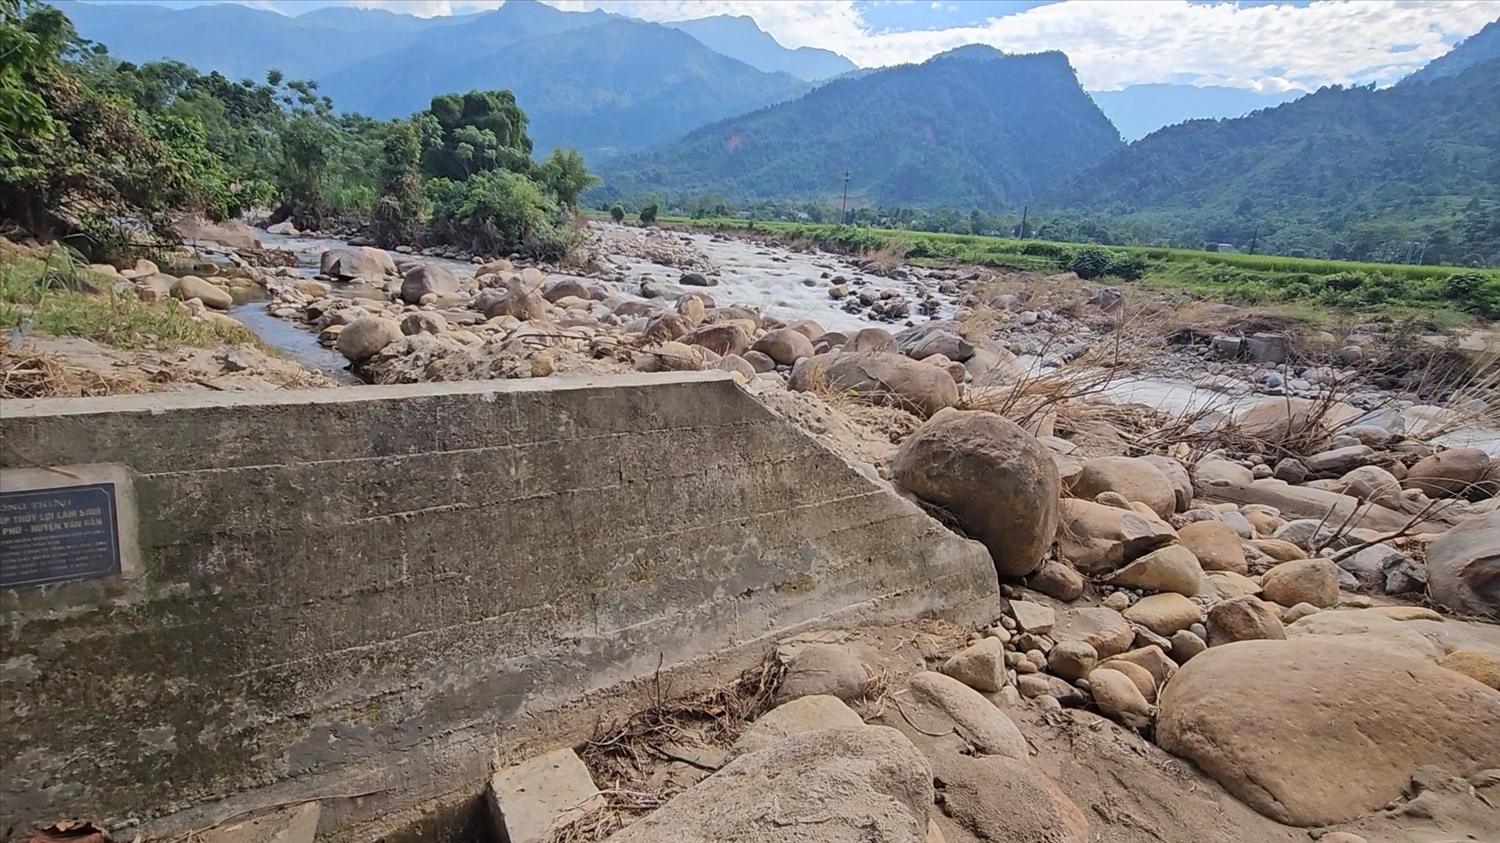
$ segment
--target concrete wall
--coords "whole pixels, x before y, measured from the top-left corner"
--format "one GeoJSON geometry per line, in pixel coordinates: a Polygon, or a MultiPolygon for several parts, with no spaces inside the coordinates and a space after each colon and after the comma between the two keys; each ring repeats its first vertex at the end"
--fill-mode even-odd
{"type": "Polygon", "coordinates": [[[759,659],[776,636],[807,626],[936,615],[964,622],[994,616],[995,573],[981,546],[953,536],[908,503],[870,482],[716,372],[662,376],[349,388],[306,392],[160,395],[5,403],[0,468],[120,463],[134,479],[140,564],[120,578],[0,592],[0,814],[4,824],[71,816],[142,819],[153,830],[178,830],[276,800],[325,795],[323,833],[362,838],[402,809],[479,786],[493,757],[578,737],[601,717],[638,707],[659,665],[677,690],[736,672],[759,659]]]}

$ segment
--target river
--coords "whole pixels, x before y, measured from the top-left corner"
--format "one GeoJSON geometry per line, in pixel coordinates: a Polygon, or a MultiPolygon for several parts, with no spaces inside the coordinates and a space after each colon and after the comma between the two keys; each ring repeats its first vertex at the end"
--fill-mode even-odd
{"type": "MultiPolygon", "coordinates": [[[[717,238],[709,234],[691,233],[685,236],[719,267],[719,285],[702,289],[722,304],[741,303],[759,307],[762,312],[785,322],[808,318],[831,330],[854,331],[864,327],[897,327],[843,311],[839,302],[828,296],[826,275],[838,275],[876,290],[897,289],[912,298],[921,282],[902,282],[864,273],[846,258],[825,253],[803,253],[732,238],[717,238]]],[[[1252,393],[1228,394],[1197,388],[1190,381],[1148,377],[1126,377],[1109,384],[1104,391],[1117,401],[1143,404],[1174,416],[1209,409],[1232,414],[1263,397],[1252,393]]],[[[346,383],[357,383],[340,354],[319,344],[314,333],[296,323],[269,314],[263,300],[238,302],[230,313],[270,345],[299,360],[304,366],[346,383]]],[[[317,274],[320,254],[327,249],[348,246],[343,240],[279,235],[258,231],[264,247],[294,251],[300,271],[309,278],[317,274]]],[[[682,272],[676,268],[634,258],[624,259],[623,283],[605,285],[625,297],[644,300],[638,293],[643,277],[673,283],[682,272]]],[[[1500,430],[1476,427],[1455,432],[1437,440],[1451,447],[1478,447],[1500,458],[1500,430]]],[[[473,277],[474,264],[429,256],[423,260],[443,265],[462,277],[473,277]]],[[[950,297],[935,295],[942,304],[938,316],[951,317],[956,305],[950,297]]],[[[355,294],[356,285],[334,285],[334,294],[355,294]]]]}

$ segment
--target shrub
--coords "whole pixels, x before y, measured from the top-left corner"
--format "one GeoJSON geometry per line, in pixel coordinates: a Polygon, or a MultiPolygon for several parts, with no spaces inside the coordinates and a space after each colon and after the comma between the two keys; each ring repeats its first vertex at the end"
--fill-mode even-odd
{"type": "Polygon", "coordinates": [[[624,208],[619,204],[617,203],[610,208],[610,215],[613,221],[617,224],[623,222],[625,214],[624,208]]]}
{"type": "Polygon", "coordinates": [[[1112,256],[1107,250],[1095,247],[1085,247],[1077,251],[1066,268],[1085,280],[1099,277],[1107,272],[1112,262],[1112,256]]]}
{"type": "Polygon", "coordinates": [[[656,223],[659,210],[659,205],[657,201],[653,199],[643,206],[640,211],[638,217],[640,222],[646,224],[656,223]]]}
{"type": "Polygon", "coordinates": [[[1113,254],[1105,268],[1104,274],[1114,276],[1126,280],[1137,280],[1145,273],[1146,267],[1145,259],[1137,254],[1113,254]]]}
{"type": "Polygon", "coordinates": [[[1477,272],[1454,273],[1439,284],[1438,293],[1440,299],[1455,308],[1485,318],[1500,318],[1500,278],[1487,276],[1477,272]]]}
{"type": "Polygon", "coordinates": [[[474,174],[462,182],[434,178],[428,182],[428,192],[433,210],[432,228],[436,240],[457,245],[478,254],[503,254],[518,252],[545,259],[556,259],[566,251],[567,236],[560,230],[563,224],[556,202],[539,185],[522,175],[504,170],[490,170],[474,174]]]}
{"type": "Polygon", "coordinates": [[[1025,241],[1018,250],[1022,254],[1050,258],[1060,261],[1067,261],[1070,257],[1069,250],[1059,244],[1039,241],[1025,241]]]}

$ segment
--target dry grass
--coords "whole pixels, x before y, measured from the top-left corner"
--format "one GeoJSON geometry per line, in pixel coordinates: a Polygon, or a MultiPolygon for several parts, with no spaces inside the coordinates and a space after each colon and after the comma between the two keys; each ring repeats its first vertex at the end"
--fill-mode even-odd
{"type": "Polygon", "coordinates": [[[881,275],[887,275],[906,264],[906,257],[910,244],[906,238],[898,236],[889,239],[880,248],[872,250],[865,250],[860,253],[860,259],[866,270],[881,275]]]}
{"type": "Polygon", "coordinates": [[[152,383],[139,375],[126,372],[106,375],[91,369],[70,366],[62,358],[55,355],[7,347],[0,347],[0,399],[31,399],[61,397],[94,397],[121,394],[133,394],[153,391],[152,383]]]}
{"type": "Polygon", "coordinates": [[[605,804],[552,832],[550,843],[595,843],[664,803],[676,792],[672,785],[652,785],[651,772],[668,759],[659,747],[669,744],[692,745],[698,743],[727,748],[737,740],[747,724],[774,707],[775,696],[785,673],[785,666],[772,655],[731,682],[699,694],[671,698],[656,678],[653,684],[652,699],[646,708],[600,730],[577,751],[601,789],[605,804]]]}

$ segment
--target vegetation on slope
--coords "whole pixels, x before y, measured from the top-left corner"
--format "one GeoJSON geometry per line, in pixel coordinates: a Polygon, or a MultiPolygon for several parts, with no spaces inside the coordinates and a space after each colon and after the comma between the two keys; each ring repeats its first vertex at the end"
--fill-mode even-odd
{"type": "Polygon", "coordinates": [[[1451,75],[1382,89],[1329,87],[1288,104],[1229,121],[1193,121],[1163,129],[1113,154],[1070,181],[1044,203],[1051,207],[1133,222],[1169,242],[1210,242],[1285,254],[1373,260],[1401,260],[1468,265],[1500,263],[1500,98],[1500,60],[1492,60],[1451,75]]]}
{"type": "Polygon", "coordinates": [[[836,79],[797,100],[696,129],[681,140],[653,152],[609,162],[600,170],[606,186],[596,194],[605,202],[656,194],[674,200],[700,192],[718,192],[735,198],[840,197],[847,170],[849,194],[862,201],[906,205],[934,205],[944,202],[963,208],[1009,208],[1046,191],[1121,145],[1117,131],[1079,85],[1066,57],[1056,52],[1010,57],[987,47],[969,46],[936,57],[922,64],[894,67],[856,77],[836,79]]]}
{"type": "Polygon", "coordinates": [[[592,179],[577,151],[556,151],[541,163],[533,162],[526,116],[508,91],[435,96],[428,108],[406,120],[376,121],[356,115],[337,115],[314,82],[289,80],[273,70],[263,83],[205,75],[175,61],[138,65],[114,60],[103,48],[78,39],[65,15],[41,3],[0,2],[0,112],[0,223],[45,239],[61,238],[88,257],[119,255],[130,242],[173,240],[173,221],[187,212],[220,220],[251,208],[275,207],[272,222],[290,218],[299,229],[320,228],[340,220],[376,223],[372,233],[388,245],[445,242],[480,254],[519,251],[557,257],[577,236],[567,217],[592,179]]]}

